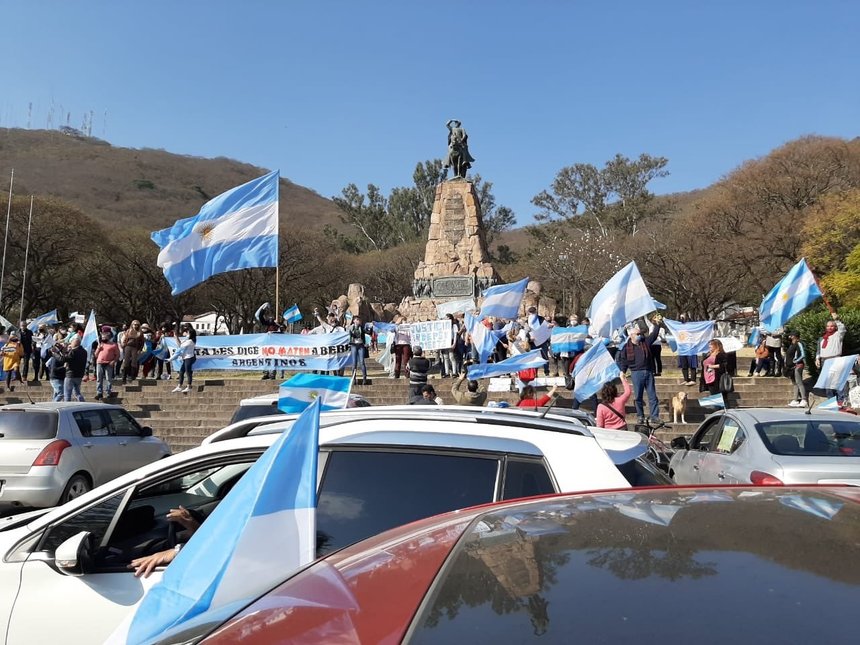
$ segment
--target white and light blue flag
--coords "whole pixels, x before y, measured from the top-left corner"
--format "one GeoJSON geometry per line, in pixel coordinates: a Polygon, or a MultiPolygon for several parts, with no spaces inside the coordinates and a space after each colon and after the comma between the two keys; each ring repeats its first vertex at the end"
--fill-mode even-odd
{"type": "Polygon", "coordinates": [[[719,393],[699,398],[698,402],[701,407],[726,408],[725,403],[722,393],[719,393]]]}
{"type": "Polygon", "coordinates": [[[470,313],[466,311],[465,318],[466,328],[471,337],[473,347],[476,349],[481,363],[486,363],[489,357],[493,352],[500,336],[502,332],[496,332],[487,328],[478,317],[474,316],[470,313]]]}
{"type": "Polygon", "coordinates": [[[297,304],[294,304],[293,306],[287,309],[283,313],[283,321],[290,323],[294,323],[299,321],[303,318],[299,308],[297,304]]]}
{"type": "Polygon", "coordinates": [[[496,363],[473,364],[467,368],[467,378],[470,380],[477,380],[481,378],[488,378],[515,373],[525,369],[542,367],[548,363],[547,359],[543,358],[539,349],[517,355],[496,363]]]}
{"type": "MultiPolygon", "coordinates": [[[[124,641],[133,644],[151,643],[165,631],[204,612],[232,605],[239,609],[315,558],[316,534],[315,519],[320,403],[314,403],[266,451],[248,470],[199,528],[165,571],[161,582],[153,586],[143,599],[127,629],[124,641]]],[[[121,634],[115,633],[110,642],[117,642],[121,634]]]]}
{"type": "Polygon", "coordinates": [[[757,327],[751,331],[746,345],[753,347],[757,347],[760,343],[762,338],[760,329],[757,327]]]}
{"type": "Polygon", "coordinates": [[[551,345],[553,353],[560,353],[565,352],[569,354],[580,352],[584,350],[588,336],[588,325],[579,325],[568,327],[553,327],[551,334],[551,345]]]}
{"type": "Polygon", "coordinates": [[[678,355],[683,356],[695,355],[707,352],[709,341],[714,338],[714,321],[684,322],[664,318],[664,323],[673,337],[675,345],[673,349],[678,355]]]}
{"type": "Polygon", "coordinates": [[[280,385],[279,390],[278,409],[285,412],[299,412],[307,408],[310,404],[319,399],[322,410],[330,410],[343,409],[347,407],[352,381],[350,377],[333,376],[308,373],[298,373],[280,385]]]}
{"type": "Polygon", "coordinates": [[[620,370],[603,343],[596,343],[589,348],[580,358],[575,365],[573,373],[574,385],[573,395],[578,401],[583,402],[598,392],[605,383],[612,381],[620,376],[620,370]]]}
{"type": "Polygon", "coordinates": [[[177,295],[217,274],[249,268],[276,267],[278,262],[278,196],[279,174],[277,170],[228,191],[207,202],[196,216],[179,220],[172,227],[151,233],[151,238],[161,249],[157,262],[172,288],[172,295],[177,295]]]}
{"type": "Polygon", "coordinates": [[[593,298],[586,315],[591,320],[590,331],[592,336],[612,337],[614,331],[628,323],[655,310],[655,302],[651,297],[635,262],[631,262],[612,277],[593,298]]]}
{"type": "Polygon", "coordinates": [[[437,314],[437,318],[441,319],[446,317],[448,313],[452,314],[470,312],[474,311],[476,308],[475,302],[473,298],[465,298],[441,303],[436,305],[437,314]]]}
{"type": "Polygon", "coordinates": [[[762,326],[770,332],[784,326],[790,318],[799,313],[822,295],[814,276],[808,267],[805,258],[802,258],[771,290],[764,298],[759,309],[759,316],[762,326]]]}
{"type": "Polygon", "coordinates": [[[491,316],[504,319],[516,319],[529,279],[528,277],[514,283],[497,285],[487,288],[483,293],[484,300],[481,306],[480,315],[481,319],[491,316]]]}
{"type": "Polygon", "coordinates": [[[0,316],[0,323],[4,328],[4,329],[8,331],[9,330],[15,328],[15,327],[11,321],[1,315],[0,316]]]}
{"type": "Polygon", "coordinates": [[[374,327],[379,333],[380,331],[385,332],[392,333],[396,332],[397,325],[394,323],[379,321],[374,321],[373,324],[374,327]]]}
{"type": "Polygon", "coordinates": [[[51,326],[56,325],[59,321],[57,314],[57,309],[38,316],[32,320],[28,327],[33,333],[36,333],[40,324],[44,324],[47,326],[51,326]]]}
{"type": "Polygon", "coordinates": [[[816,409],[820,410],[831,411],[839,411],[840,407],[836,396],[834,396],[825,400],[816,406],[816,409]]]}
{"type": "Polygon", "coordinates": [[[98,341],[98,331],[95,314],[94,310],[91,310],[83,334],[81,343],[87,352],[88,362],[91,358],[93,350],[93,344],[98,341]]]}
{"type": "Polygon", "coordinates": [[[814,386],[815,389],[834,390],[841,390],[845,385],[854,365],[858,358],[858,354],[847,356],[830,358],[822,362],[818,378],[814,386]]]}

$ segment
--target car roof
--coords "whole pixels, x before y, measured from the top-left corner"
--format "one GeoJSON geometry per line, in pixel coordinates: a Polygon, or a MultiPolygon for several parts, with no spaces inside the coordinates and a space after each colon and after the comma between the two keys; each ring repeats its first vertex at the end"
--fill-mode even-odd
{"type": "Polygon", "coordinates": [[[818,410],[814,408],[810,411],[799,409],[773,408],[763,408],[731,408],[727,410],[721,410],[711,414],[706,419],[717,417],[728,413],[751,424],[787,421],[836,421],[860,423],[860,417],[836,411],[818,410]]]}
{"type": "Polygon", "coordinates": [[[84,402],[55,402],[50,401],[46,402],[22,403],[8,404],[0,406],[0,410],[35,410],[54,411],[74,409],[124,409],[119,405],[84,402]]]}
{"type": "Polygon", "coordinates": [[[692,600],[706,603],[721,596],[720,611],[698,612],[685,625],[686,640],[722,641],[736,639],[739,624],[748,638],[767,642],[781,640],[847,642],[851,631],[841,618],[851,613],[860,573],[856,533],[860,518],[860,491],[846,487],[713,488],[704,487],[562,495],[494,504],[437,516],[384,532],[335,553],[301,571],[240,612],[213,635],[212,643],[231,643],[239,633],[254,633],[262,643],[289,639],[291,630],[312,627],[336,640],[338,627],[346,626],[355,640],[373,642],[381,632],[399,642],[421,633],[433,641],[456,642],[471,640],[479,630],[486,639],[509,642],[542,634],[547,642],[566,641],[573,632],[587,642],[622,642],[640,639],[643,625],[653,622],[653,606],[642,602],[642,589],[658,594],[662,601],[684,613],[692,600]]]}

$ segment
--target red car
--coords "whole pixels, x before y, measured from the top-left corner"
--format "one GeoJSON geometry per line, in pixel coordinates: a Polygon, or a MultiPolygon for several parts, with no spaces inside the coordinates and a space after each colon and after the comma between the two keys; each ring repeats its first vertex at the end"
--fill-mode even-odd
{"type": "MultiPolygon", "coordinates": [[[[860,490],[848,487],[723,488],[644,489],[596,494],[571,494],[495,504],[442,515],[395,529],[341,550],[299,572],[211,633],[203,642],[209,645],[291,643],[527,643],[730,643],[734,642],[857,643],[856,613],[860,589],[860,490]]],[[[181,636],[192,641],[213,629],[204,625],[181,636]]]]}

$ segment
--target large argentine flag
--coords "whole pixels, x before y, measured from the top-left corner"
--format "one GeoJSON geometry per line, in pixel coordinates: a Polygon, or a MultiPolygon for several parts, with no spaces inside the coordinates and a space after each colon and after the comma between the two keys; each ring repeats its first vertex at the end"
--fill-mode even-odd
{"type": "Polygon", "coordinates": [[[714,336],[714,321],[690,322],[686,323],[668,319],[664,319],[666,326],[673,336],[675,343],[674,351],[681,356],[690,356],[708,352],[708,343],[714,336]]]}
{"type": "Polygon", "coordinates": [[[591,322],[590,331],[592,336],[612,337],[612,332],[630,322],[655,310],[655,302],[650,295],[635,262],[631,262],[612,277],[594,297],[586,314],[591,322]]]}
{"type": "Polygon", "coordinates": [[[826,360],[822,363],[819,375],[814,387],[815,389],[834,390],[841,390],[846,383],[854,365],[858,358],[858,355],[854,355],[832,358],[826,360]]]}
{"type": "Polygon", "coordinates": [[[789,319],[800,312],[822,295],[814,276],[808,267],[803,257],[772,289],[764,298],[759,309],[759,315],[762,326],[767,330],[772,331],[784,326],[789,319]]]}
{"type": "Polygon", "coordinates": [[[580,325],[569,327],[553,327],[551,334],[551,346],[554,353],[576,353],[584,351],[588,335],[588,329],[587,325],[580,325]]]}
{"type": "Polygon", "coordinates": [[[481,319],[491,316],[506,319],[517,319],[520,305],[528,283],[529,278],[525,278],[517,282],[493,286],[486,289],[483,293],[484,298],[480,312],[481,319]]]}
{"type": "Polygon", "coordinates": [[[488,378],[516,373],[524,369],[541,367],[547,364],[547,359],[543,358],[539,349],[528,352],[511,357],[496,363],[489,363],[472,365],[467,368],[467,376],[469,380],[477,380],[481,378],[488,378]]]}
{"type": "Polygon", "coordinates": [[[161,633],[208,610],[236,603],[238,608],[286,578],[294,571],[314,559],[316,538],[315,517],[320,404],[315,402],[297,420],[257,461],[227,495],[165,570],[162,581],[151,588],[142,601],[129,626],[126,642],[135,644],[152,642],[161,633]]]}
{"type": "Polygon", "coordinates": [[[278,260],[278,171],[274,171],[262,177],[227,191],[206,203],[195,217],[178,220],[172,227],[151,233],[151,238],[161,248],[157,262],[171,286],[173,295],[179,294],[216,274],[248,268],[276,267],[278,260]]]}
{"type": "Polygon", "coordinates": [[[620,370],[605,347],[602,343],[596,343],[584,353],[575,366],[573,376],[575,384],[573,394],[581,403],[599,391],[602,386],[620,376],[620,370]]]}
{"type": "Polygon", "coordinates": [[[347,408],[352,381],[350,377],[331,376],[308,373],[298,373],[280,385],[279,390],[278,408],[285,412],[299,412],[305,409],[316,400],[320,401],[322,411],[347,408]]]}
{"type": "Polygon", "coordinates": [[[489,357],[493,352],[500,336],[503,332],[497,332],[489,329],[482,323],[478,317],[474,316],[470,313],[466,311],[464,320],[466,325],[466,329],[471,336],[471,341],[477,352],[481,363],[486,363],[489,357]]]}
{"type": "Polygon", "coordinates": [[[28,327],[33,333],[37,333],[39,325],[42,324],[49,326],[57,324],[59,320],[57,316],[57,311],[56,309],[52,311],[41,315],[33,319],[28,327]]]}

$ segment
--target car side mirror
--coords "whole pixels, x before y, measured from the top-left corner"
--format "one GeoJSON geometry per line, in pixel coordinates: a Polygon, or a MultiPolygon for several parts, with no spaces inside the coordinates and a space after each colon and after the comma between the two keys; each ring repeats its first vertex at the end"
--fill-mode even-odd
{"type": "Polygon", "coordinates": [[[153,430],[150,426],[145,426],[141,428],[141,437],[149,437],[153,435],[153,430]]]}
{"type": "Polygon", "coordinates": [[[83,531],[69,538],[57,547],[54,560],[59,571],[65,575],[74,576],[81,576],[92,570],[92,534],[87,531],[83,531]]]}
{"type": "Polygon", "coordinates": [[[670,445],[673,449],[689,450],[689,443],[686,437],[680,436],[671,440],[670,445]]]}

